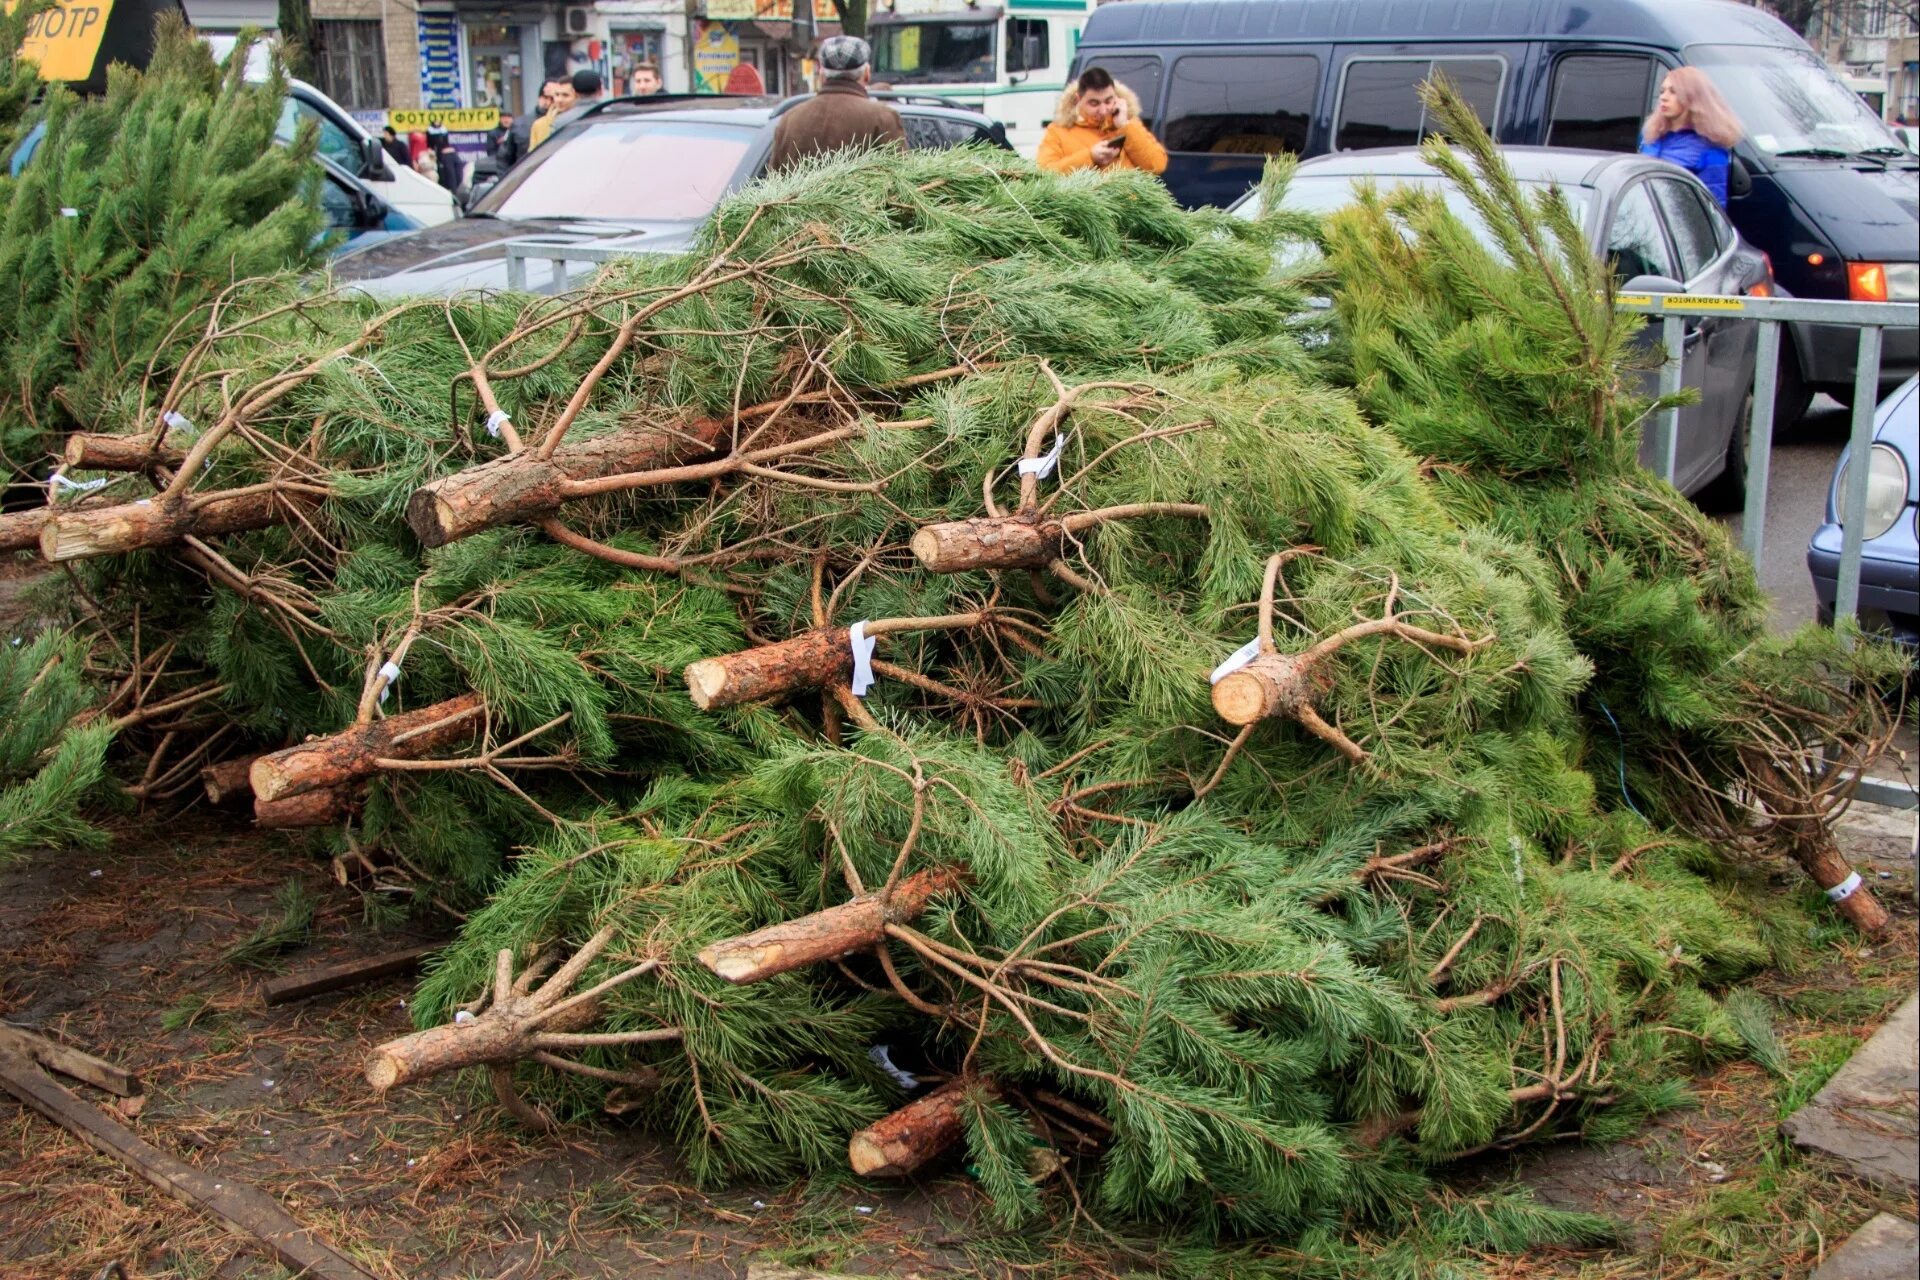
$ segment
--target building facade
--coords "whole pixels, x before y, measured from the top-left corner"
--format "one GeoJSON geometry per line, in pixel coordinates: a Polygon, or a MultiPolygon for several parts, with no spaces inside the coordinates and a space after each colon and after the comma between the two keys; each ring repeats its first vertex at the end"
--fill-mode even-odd
{"type": "MultiPolygon", "coordinates": [[[[766,93],[798,92],[813,44],[838,30],[831,0],[808,0],[814,21],[795,20],[794,0],[589,0],[585,3],[525,0],[311,0],[315,26],[313,65],[317,85],[342,105],[368,116],[377,111],[418,108],[494,108],[519,114],[532,110],[543,80],[590,68],[600,72],[613,92],[625,93],[634,68],[649,63],[659,72],[666,93],[724,92],[739,66],[751,66],[766,93]]],[[[228,5],[261,2],[271,11],[271,0],[220,0],[228,5]]]]}

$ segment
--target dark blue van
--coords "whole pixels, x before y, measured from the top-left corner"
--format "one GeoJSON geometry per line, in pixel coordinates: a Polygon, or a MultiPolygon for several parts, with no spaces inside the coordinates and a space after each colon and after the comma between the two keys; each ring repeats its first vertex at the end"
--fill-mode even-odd
{"type": "MultiPolygon", "coordinates": [[[[1099,6],[1084,29],[1072,73],[1102,65],[1139,94],[1147,121],[1171,153],[1165,181],[1188,206],[1226,205],[1256,181],[1267,157],[1414,144],[1429,130],[1415,87],[1437,69],[1459,86],[1501,143],[1633,151],[1666,69],[1689,63],[1706,70],[1741,118],[1747,136],[1737,149],[1728,213],[1746,240],[1769,255],[1778,282],[1795,297],[1911,301],[1920,298],[1920,162],[1794,33],[1770,15],[1734,0],[1130,0],[1099,6]]],[[[1854,330],[1797,325],[1782,359],[1779,421],[1798,417],[1814,389],[1851,400],[1856,341],[1854,330]]],[[[1916,371],[1920,331],[1888,331],[1880,379],[1885,391],[1916,371]]]]}

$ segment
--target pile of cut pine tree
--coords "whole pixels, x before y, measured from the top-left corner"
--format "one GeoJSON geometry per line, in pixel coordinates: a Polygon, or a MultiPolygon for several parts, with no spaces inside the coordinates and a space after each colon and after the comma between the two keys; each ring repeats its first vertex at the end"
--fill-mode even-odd
{"type": "MultiPolygon", "coordinates": [[[[1545,1136],[1621,1133],[1680,1097],[1687,1072],[1744,1044],[1720,997],[1772,958],[1738,859],[1792,854],[1824,889],[1844,883],[1824,820],[1885,736],[1886,652],[1816,632],[1768,641],[1751,570],[1719,531],[1632,462],[1643,403],[1624,390],[1632,337],[1562,204],[1522,196],[1467,113],[1436,99],[1466,159],[1434,147],[1506,247],[1488,253],[1431,197],[1373,196],[1323,229],[1279,211],[1288,168],[1275,166],[1262,219],[1179,211],[1145,175],[1053,177],[997,153],[862,157],[791,173],[724,203],[692,255],[615,264],[583,294],[395,302],[267,288],[212,317],[164,391],[66,444],[67,473],[110,479],[102,505],[35,513],[38,554],[63,566],[71,648],[0,668],[0,695],[32,701],[35,662],[84,673],[102,695],[80,718],[116,733],[128,794],[146,803],[249,795],[261,826],[316,828],[343,870],[463,921],[413,1003],[422,1031],[378,1048],[366,1068],[376,1089],[477,1066],[530,1125],[606,1110],[669,1134],[701,1181],[838,1167],[900,1177],[956,1151],[1008,1221],[1051,1207],[1286,1236],[1325,1251],[1362,1223],[1395,1232],[1422,1214],[1431,1165],[1545,1136]]],[[[1459,1227],[1462,1246],[1577,1229],[1540,1217],[1459,1227]]],[[[1839,904],[1864,929],[1882,917],[1864,889],[1839,904]]]]}

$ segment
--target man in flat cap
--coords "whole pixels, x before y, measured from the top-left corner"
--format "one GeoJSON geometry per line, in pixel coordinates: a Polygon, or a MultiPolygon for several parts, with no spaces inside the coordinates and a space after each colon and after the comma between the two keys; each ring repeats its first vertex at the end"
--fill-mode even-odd
{"type": "Polygon", "coordinates": [[[869,96],[866,86],[871,77],[871,49],[864,39],[838,35],[823,42],[818,53],[821,84],[816,94],[783,114],[778,121],[768,162],[771,172],[787,168],[808,157],[852,147],[887,145],[905,148],[905,132],[897,111],[869,96]]]}

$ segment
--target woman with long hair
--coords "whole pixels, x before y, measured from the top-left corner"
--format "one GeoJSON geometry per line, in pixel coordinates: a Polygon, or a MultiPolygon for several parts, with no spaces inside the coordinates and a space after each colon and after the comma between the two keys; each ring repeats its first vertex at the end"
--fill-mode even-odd
{"type": "Polygon", "coordinates": [[[1690,66],[1667,72],[1654,111],[1645,119],[1640,152],[1674,163],[1696,174],[1724,209],[1727,202],[1727,180],[1732,148],[1744,133],[1731,107],[1703,71],[1690,66]]]}

